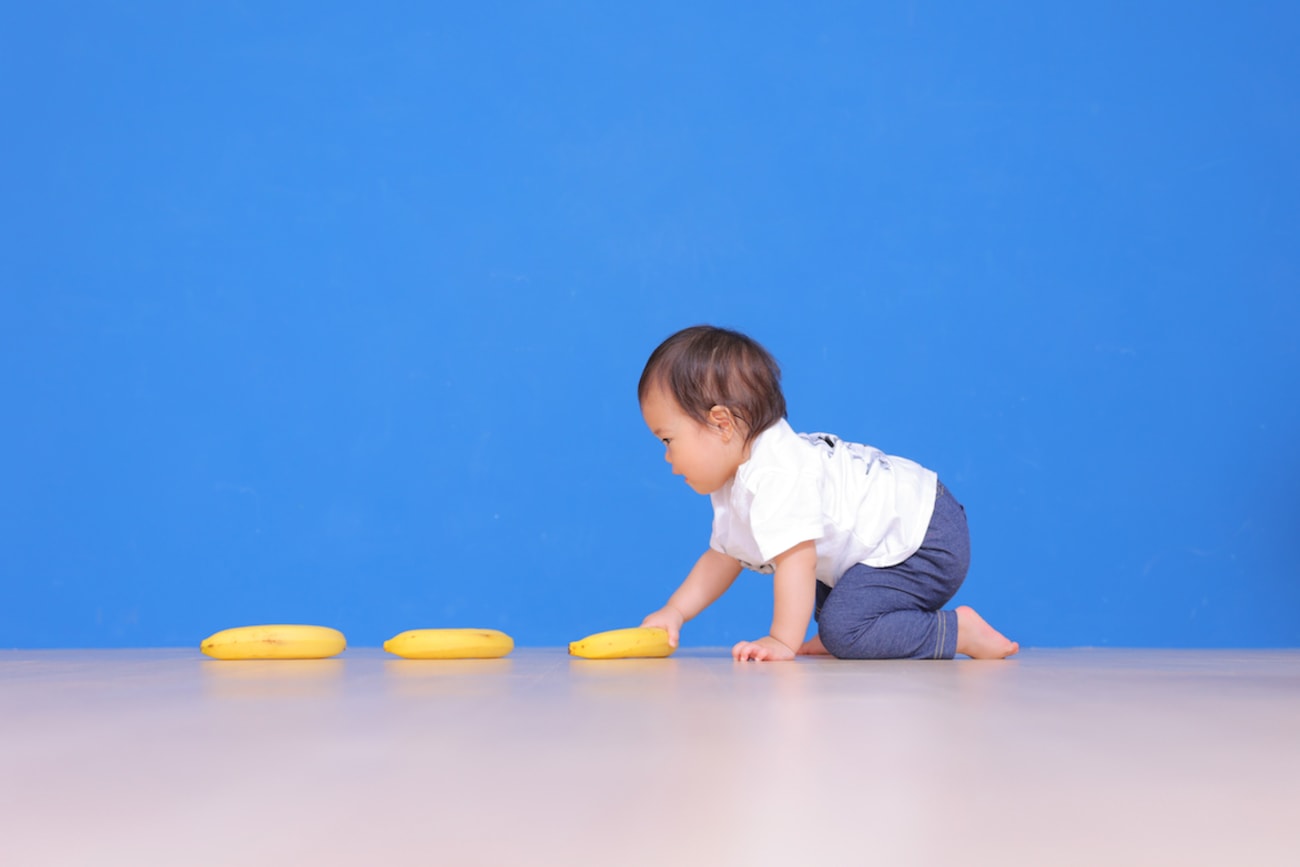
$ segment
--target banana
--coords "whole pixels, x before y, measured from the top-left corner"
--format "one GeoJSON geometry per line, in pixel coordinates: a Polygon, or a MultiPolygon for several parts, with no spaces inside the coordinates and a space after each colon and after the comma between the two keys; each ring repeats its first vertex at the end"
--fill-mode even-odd
{"type": "Polygon", "coordinates": [[[384,643],[385,650],[398,656],[411,659],[450,659],[497,658],[509,654],[515,645],[513,639],[504,632],[491,629],[442,628],[438,629],[418,629],[401,632],[384,643]]]}
{"type": "Polygon", "coordinates": [[[667,630],[656,627],[637,627],[600,632],[569,644],[568,649],[571,655],[589,659],[608,659],[649,657],[660,658],[669,656],[677,649],[669,645],[667,630]]]}
{"type": "Polygon", "coordinates": [[[239,627],[221,630],[202,641],[200,648],[203,653],[213,658],[227,660],[266,659],[319,659],[335,656],[346,648],[346,637],[337,630],[322,626],[277,624],[239,627]]]}

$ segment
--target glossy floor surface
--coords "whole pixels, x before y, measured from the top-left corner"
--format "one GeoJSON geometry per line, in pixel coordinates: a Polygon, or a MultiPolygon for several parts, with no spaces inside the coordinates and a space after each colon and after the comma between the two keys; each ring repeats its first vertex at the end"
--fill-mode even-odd
{"type": "Polygon", "coordinates": [[[189,650],[0,652],[0,861],[6,865],[494,865],[605,864],[628,865],[1292,865],[1300,863],[1300,651],[1028,650],[1009,661],[733,663],[724,651],[684,651],[670,660],[582,661],[550,649],[520,649],[502,661],[410,662],[360,648],[331,661],[218,663],[189,650]]]}

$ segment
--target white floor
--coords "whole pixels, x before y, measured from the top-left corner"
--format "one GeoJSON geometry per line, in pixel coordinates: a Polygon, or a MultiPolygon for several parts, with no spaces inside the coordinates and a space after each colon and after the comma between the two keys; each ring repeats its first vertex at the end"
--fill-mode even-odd
{"type": "Polygon", "coordinates": [[[1300,651],[1028,650],[1008,662],[846,662],[808,659],[786,664],[733,664],[725,650],[688,650],[669,660],[582,662],[553,649],[523,649],[496,661],[426,662],[399,660],[374,649],[352,649],[333,661],[217,663],[188,650],[0,652],[0,865],[374,865],[398,861],[426,865],[959,865],[1300,865],[1300,651]]]}

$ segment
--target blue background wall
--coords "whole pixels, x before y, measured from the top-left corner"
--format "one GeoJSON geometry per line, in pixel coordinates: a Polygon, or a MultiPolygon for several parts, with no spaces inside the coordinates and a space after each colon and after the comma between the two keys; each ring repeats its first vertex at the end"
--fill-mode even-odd
{"type": "MultiPolygon", "coordinates": [[[[1300,239],[1300,21],[1292,4],[1114,3],[637,4],[311,4],[7,4],[0,16],[0,93],[3,99],[0,492],[0,646],[190,645],[218,627],[265,621],[328,622],[363,646],[413,626],[482,625],[508,629],[522,645],[555,645],[597,629],[633,624],[664,600],[708,541],[709,504],[672,475],[640,418],[633,388],[646,354],[673,329],[705,320],[750,331],[782,360],[794,427],[837,432],[935,467],[969,507],[975,562],[961,597],[1026,645],[1300,645],[1297,523],[1300,239]]],[[[771,606],[766,579],[750,575],[685,633],[688,644],[727,644],[765,631],[771,606]]]]}

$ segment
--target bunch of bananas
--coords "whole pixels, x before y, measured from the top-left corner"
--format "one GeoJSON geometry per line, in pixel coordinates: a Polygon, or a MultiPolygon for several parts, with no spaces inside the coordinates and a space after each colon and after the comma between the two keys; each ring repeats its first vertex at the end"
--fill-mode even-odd
{"type": "MultiPolygon", "coordinates": [[[[322,626],[294,624],[272,624],[239,627],[222,630],[206,638],[200,645],[201,652],[213,658],[224,660],[280,659],[321,659],[336,656],[346,648],[346,637],[338,630],[322,626]]],[[[502,631],[491,629],[443,628],[407,630],[392,637],[382,645],[389,652],[408,659],[453,659],[498,658],[509,654],[514,646],[513,638],[502,631]]],[[[637,627],[599,632],[568,645],[569,654],[587,659],[658,658],[670,656],[676,648],[669,645],[667,632],[660,628],[637,627]]]]}
{"type": "MultiPolygon", "coordinates": [[[[346,647],[345,636],[338,630],[323,626],[278,624],[237,627],[220,631],[205,639],[200,646],[202,652],[211,657],[224,660],[280,659],[321,659],[339,655],[346,647]]],[[[504,656],[514,648],[513,639],[502,631],[488,629],[417,629],[403,632],[384,642],[385,649],[399,656],[415,659],[448,659],[493,658],[504,656]]]]}

